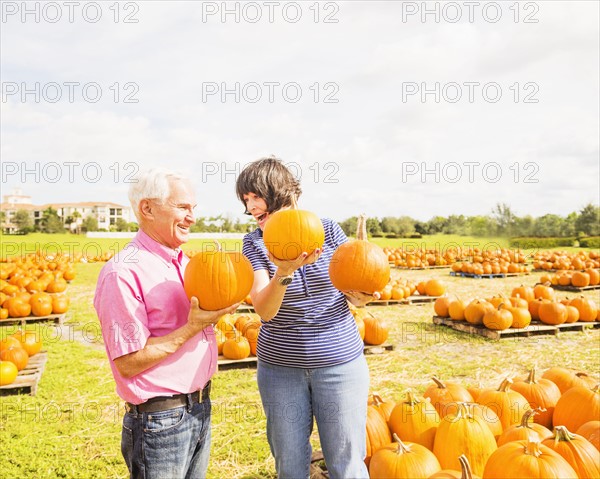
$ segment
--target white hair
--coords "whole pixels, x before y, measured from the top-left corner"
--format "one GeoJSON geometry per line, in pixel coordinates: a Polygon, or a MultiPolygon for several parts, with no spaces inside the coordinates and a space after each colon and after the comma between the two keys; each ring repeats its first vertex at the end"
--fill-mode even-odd
{"type": "Polygon", "coordinates": [[[170,185],[171,181],[185,181],[189,183],[190,179],[176,172],[163,168],[153,168],[139,173],[130,185],[128,194],[129,200],[135,215],[140,223],[139,210],[139,205],[142,200],[147,199],[159,200],[163,204],[170,194],[170,185]]]}

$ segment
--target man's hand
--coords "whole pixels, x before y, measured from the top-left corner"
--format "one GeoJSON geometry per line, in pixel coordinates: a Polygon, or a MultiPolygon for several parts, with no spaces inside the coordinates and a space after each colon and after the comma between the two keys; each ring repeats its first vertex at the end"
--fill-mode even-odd
{"type": "Polygon", "coordinates": [[[346,297],[348,301],[352,304],[357,307],[363,306],[372,301],[380,299],[380,293],[376,292],[372,294],[365,293],[357,291],[344,291],[343,293],[346,297]]]}
{"type": "Polygon", "coordinates": [[[214,311],[208,311],[200,309],[198,300],[194,295],[190,302],[190,311],[188,317],[188,321],[187,325],[196,333],[201,331],[208,326],[216,324],[218,320],[222,315],[234,312],[241,303],[239,302],[229,307],[214,311]]]}

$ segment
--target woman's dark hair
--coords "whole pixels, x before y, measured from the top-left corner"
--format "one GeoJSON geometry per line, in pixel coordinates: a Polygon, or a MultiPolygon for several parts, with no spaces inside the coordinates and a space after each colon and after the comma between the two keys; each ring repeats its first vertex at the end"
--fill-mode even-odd
{"type": "Polygon", "coordinates": [[[299,181],[295,177],[279,158],[272,157],[267,157],[255,161],[249,164],[245,167],[237,178],[236,187],[237,196],[245,207],[244,195],[251,193],[255,194],[266,202],[268,212],[271,213],[285,207],[292,206],[302,192],[299,181]]]}

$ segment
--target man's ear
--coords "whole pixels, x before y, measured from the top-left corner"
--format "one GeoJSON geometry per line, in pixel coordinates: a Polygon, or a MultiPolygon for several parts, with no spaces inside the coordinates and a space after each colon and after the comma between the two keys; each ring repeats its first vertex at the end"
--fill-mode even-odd
{"type": "Polygon", "coordinates": [[[153,219],[154,217],[154,213],[153,206],[150,200],[146,199],[142,199],[139,204],[139,210],[141,218],[148,219],[153,219]]]}

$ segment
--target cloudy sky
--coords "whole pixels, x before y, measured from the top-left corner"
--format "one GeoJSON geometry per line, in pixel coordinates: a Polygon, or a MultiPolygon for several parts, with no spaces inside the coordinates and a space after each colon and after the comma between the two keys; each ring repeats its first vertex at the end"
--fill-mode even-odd
{"type": "Polygon", "coordinates": [[[106,200],[126,204],[129,177],[141,168],[163,165],[184,172],[196,181],[200,217],[227,214],[239,218],[242,208],[234,195],[235,176],[248,161],[273,154],[283,159],[301,178],[304,193],[300,206],[339,220],[363,212],[376,217],[406,215],[423,220],[452,214],[487,215],[498,201],[509,204],[517,215],[569,214],[590,202],[599,203],[599,3],[594,1],[470,2],[349,1],[345,2],[211,2],[189,1],[81,2],[1,2],[1,131],[2,195],[18,186],[37,203],[106,200]]]}

